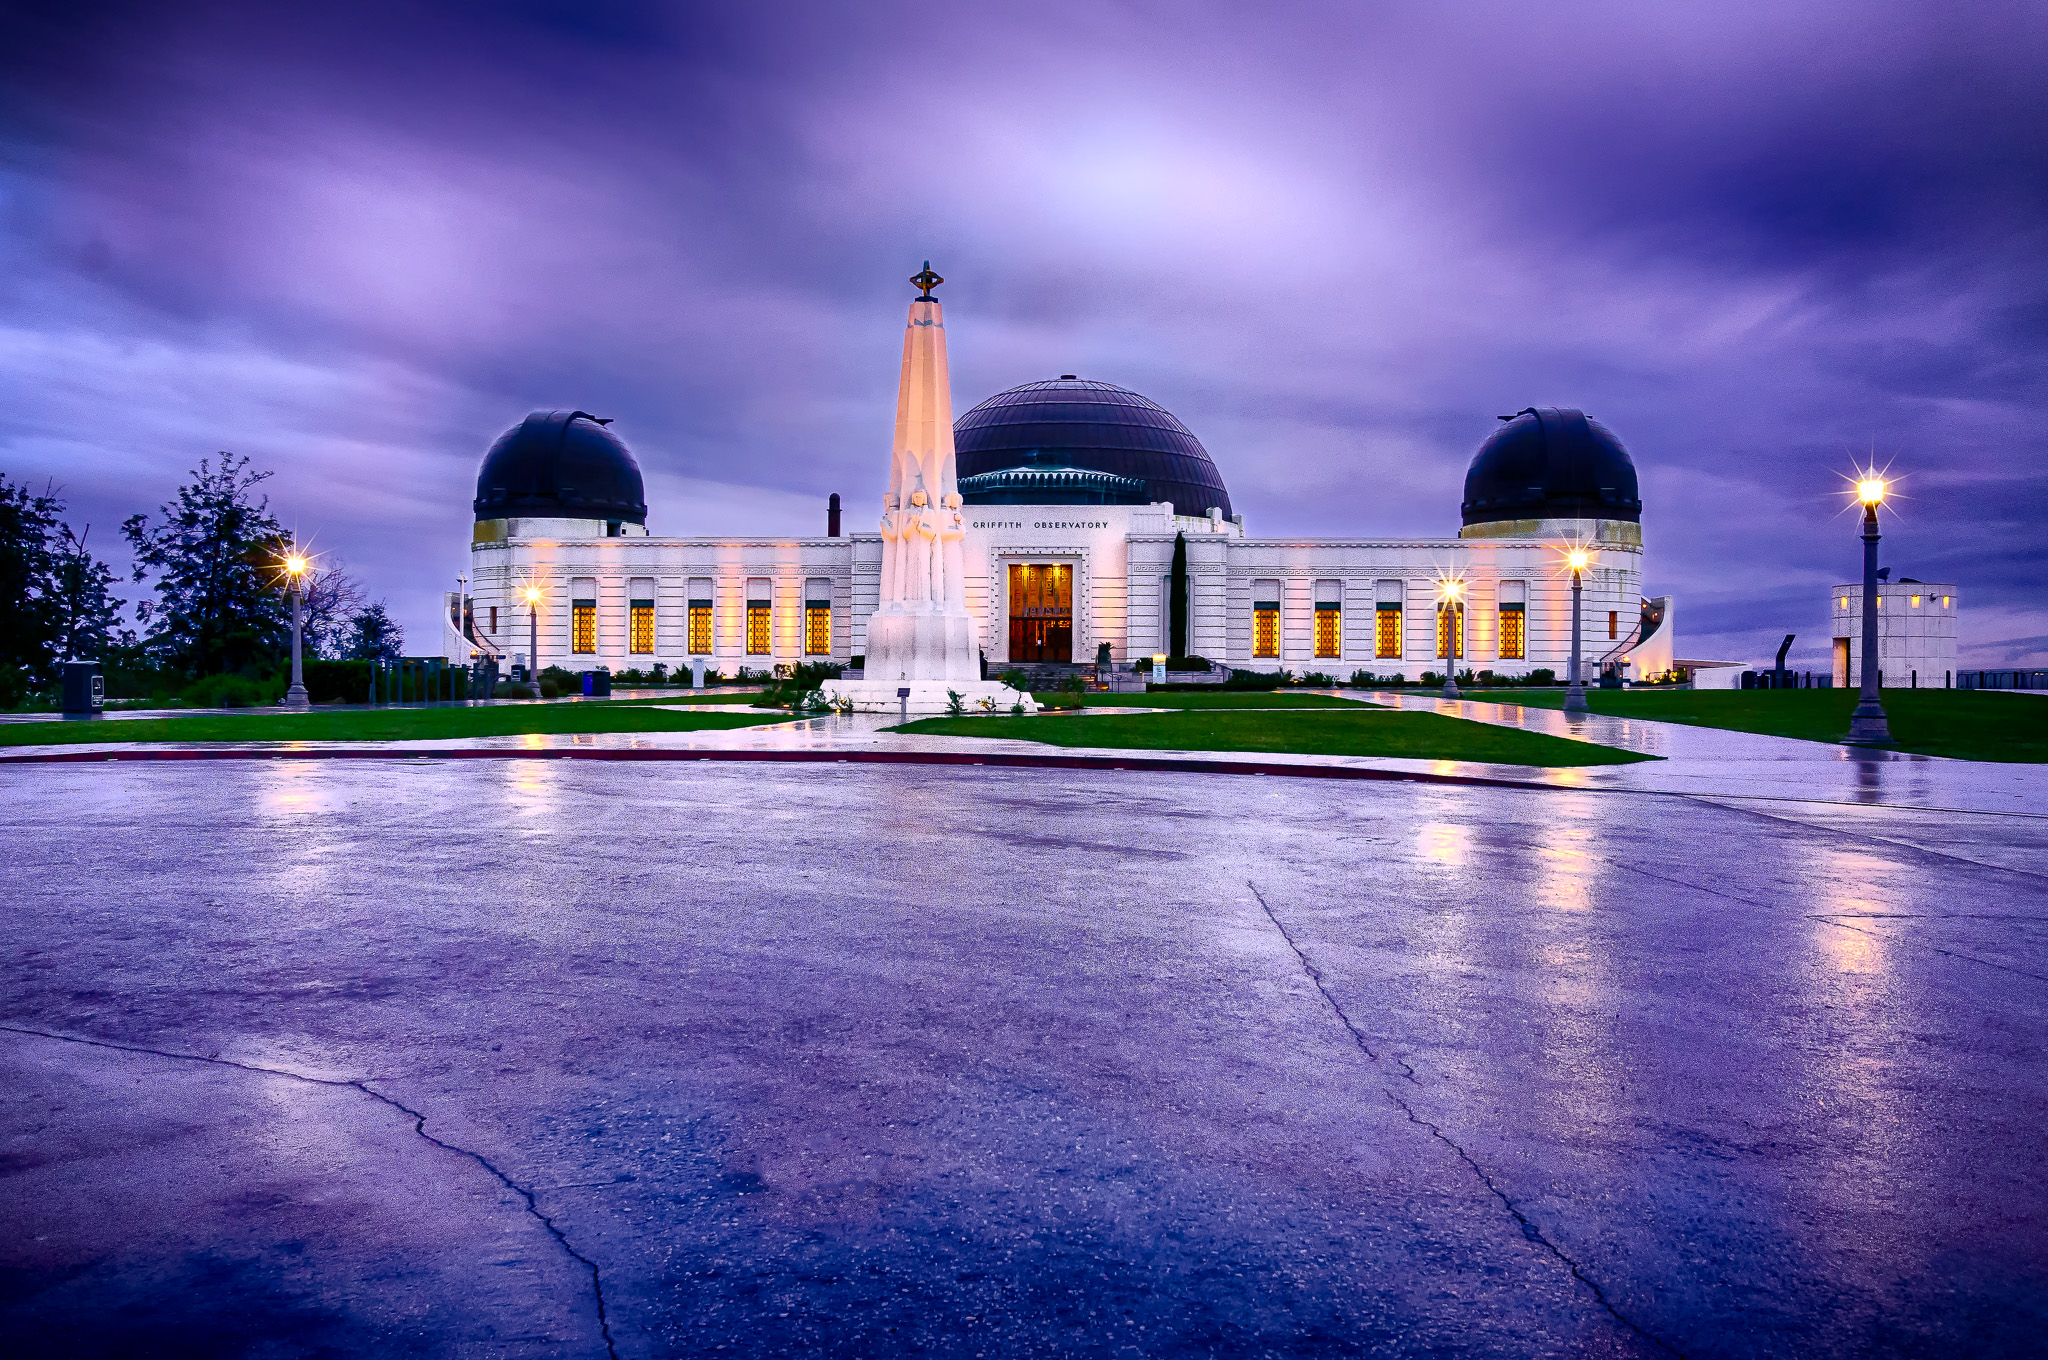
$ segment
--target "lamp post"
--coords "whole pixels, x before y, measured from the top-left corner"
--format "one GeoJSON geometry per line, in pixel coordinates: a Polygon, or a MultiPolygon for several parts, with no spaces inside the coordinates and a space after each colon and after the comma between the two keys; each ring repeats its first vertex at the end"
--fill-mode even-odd
{"type": "Polygon", "coordinates": [[[308,567],[308,559],[293,549],[285,559],[284,565],[287,577],[291,611],[292,644],[291,655],[291,683],[282,702],[286,708],[306,708],[311,705],[303,680],[302,649],[302,578],[308,567]]]}
{"type": "Polygon", "coordinates": [[[1454,579],[1440,581],[1440,630],[1443,639],[1442,648],[1446,666],[1442,697],[1449,699],[1460,698],[1455,679],[1456,664],[1460,649],[1459,607],[1462,582],[1454,579]]]}
{"type": "Polygon", "coordinates": [[[1889,744],[1892,740],[1885,711],[1881,703],[1878,645],[1878,597],[1877,556],[1880,537],[1877,512],[1886,495],[1886,482],[1875,475],[1858,480],[1855,491],[1864,508],[1861,537],[1864,547],[1861,692],[1852,716],[1847,741],[1856,744],[1889,744]]]}
{"type": "Polygon", "coordinates": [[[460,656],[465,668],[463,699],[471,699],[476,676],[475,655],[471,642],[468,624],[467,592],[468,576],[458,572],[457,580],[458,588],[454,622],[460,651],[460,656]]]}
{"type": "Polygon", "coordinates": [[[1581,655],[1582,635],[1582,575],[1591,557],[1584,549],[1574,548],[1567,553],[1567,562],[1572,574],[1571,646],[1568,673],[1568,688],[1563,710],[1570,713],[1590,712],[1583,683],[1581,655]]]}
{"type": "Polygon", "coordinates": [[[528,586],[523,592],[525,601],[529,607],[530,634],[529,639],[529,689],[532,698],[539,700],[542,696],[539,682],[537,612],[542,592],[537,586],[528,586]]]}

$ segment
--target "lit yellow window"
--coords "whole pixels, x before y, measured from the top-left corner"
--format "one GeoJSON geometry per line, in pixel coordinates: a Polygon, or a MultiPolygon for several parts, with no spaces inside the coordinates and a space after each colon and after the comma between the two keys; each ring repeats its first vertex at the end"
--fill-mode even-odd
{"type": "Polygon", "coordinates": [[[688,608],[688,650],[691,655],[708,655],[714,651],[712,623],[713,615],[711,600],[705,599],[691,599],[688,608]]]}
{"type": "Polygon", "coordinates": [[[1341,610],[1338,605],[1330,603],[1318,603],[1315,614],[1315,655],[1319,658],[1336,658],[1341,656],[1341,610]]]}
{"type": "Polygon", "coordinates": [[[1254,604],[1254,619],[1253,656],[1261,658],[1277,658],[1279,654],[1280,614],[1278,602],[1259,602],[1254,604]]]}
{"type": "Polygon", "coordinates": [[[1525,659],[1525,610],[1519,605],[1503,605],[1500,610],[1500,637],[1499,656],[1503,659],[1525,659]]]}
{"type": "Polygon", "coordinates": [[[650,599],[634,599],[630,604],[629,650],[634,653],[649,654],[655,652],[655,617],[654,602],[650,599]]]}
{"type": "Polygon", "coordinates": [[[572,601],[571,638],[571,652],[581,654],[593,654],[596,650],[596,601],[592,599],[577,599],[572,601]]]}
{"type": "Polygon", "coordinates": [[[829,655],[832,649],[830,601],[812,600],[807,601],[805,615],[805,652],[810,655],[829,655]]]}
{"type": "Polygon", "coordinates": [[[1922,598],[1919,594],[1915,594],[1910,597],[1911,607],[1917,608],[1921,606],[1922,598]]]}
{"type": "Polygon", "coordinates": [[[1462,618],[1462,608],[1447,609],[1439,608],[1437,612],[1437,656],[1455,658],[1463,655],[1461,630],[1462,618]]]}
{"type": "MultiPolygon", "coordinates": [[[[1951,607],[1951,597],[1946,595],[1942,597],[1942,607],[1946,609],[1951,607]]],[[[495,609],[492,614],[495,620],[495,609]]]]}
{"type": "Polygon", "coordinates": [[[1849,606],[1849,601],[1847,595],[1838,597],[1838,607],[1842,610],[1846,611],[1849,606]]]}
{"type": "Polygon", "coordinates": [[[766,655],[772,651],[771,630],[772,610],[770,601],[749,599],[747,607],[746,626],[746,651],[753,655],[766,655]]]}
{"type": "Polygon", "coordinates": [[[1375,637],[1376,658],[1400,658],[1403,654],[1403,614],[1399,603],[1380,605],[1376,612],[1375,637]]]}

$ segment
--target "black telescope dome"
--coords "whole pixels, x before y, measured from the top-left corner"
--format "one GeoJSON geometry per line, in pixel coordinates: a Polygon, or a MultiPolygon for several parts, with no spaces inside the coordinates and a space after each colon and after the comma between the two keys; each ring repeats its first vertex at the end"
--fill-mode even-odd
{"type": "Polygon", "coordinates": [[[1461,519],[1465,526],[1503,521],[1578,518],[1640,522],[1641,511],[1636,470],[1624,445],[1604,426],[1572,408],[1528,408],[1509,418],[1482,444],[1467,473],[1461,519]]]}
{"type": "Polygon", "coordinates": [[[1197,438],[1177,418],[1147,398],[1111,383],[1066,377],[1024,384],[992,396],[963,414],[955,423],[956,462],[965,503],[1019,503],[1022,494],[1043,495],[1042,504],[1098,504],[1171,502],[1177,514],[1200,517],[1214,506],[1227,517],[1232,513],[1228,492],[1212,459],[1197,438]],[[1050,476],[1055,473],[1105,473],[1108,477],[1050,476]],[[1015,472],[1010,478],[985,475],[1015,472]]]}
{"type": "Polygon", "coordinates": [[[485,455],[478,477],[474,510],[477,521],[518,516],[569,518],[645,523],[646,509],[643,480],[636,461],[621,439],[607,428],[608,422],[581,411],[537,411],[499,437],[485,455]]]}

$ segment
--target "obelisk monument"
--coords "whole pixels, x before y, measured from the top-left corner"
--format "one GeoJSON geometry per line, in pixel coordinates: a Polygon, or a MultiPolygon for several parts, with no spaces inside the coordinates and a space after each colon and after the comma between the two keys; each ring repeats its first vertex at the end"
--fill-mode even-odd
{"type": "Polygon", "coordinates": [[[827,682],[823,691],[832,703],[849,702],[862,711],[946,713],[956,695],[965,710],[1010,712],[1014,705],[1035,708],[1030,696],[981,679],[975,622],[965,606],[965,521],[957,488],[951,402],[942,306],[930,291],[944,281],[927,264],[911,281],[923,291],[911,302],[904,341],[892,459],[881,519],[882,555],[878,606],[867,623],[864,680],[827,682]]]}

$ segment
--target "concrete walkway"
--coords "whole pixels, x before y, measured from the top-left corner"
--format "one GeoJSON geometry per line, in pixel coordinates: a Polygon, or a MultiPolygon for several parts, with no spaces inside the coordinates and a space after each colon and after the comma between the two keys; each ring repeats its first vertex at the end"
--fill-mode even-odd
{"type": "MultiPolygon", "coordinates": [[[[1087,771],[431,759],[0,767],[0,1328],[9,1356],[852,1357],[1832,1357],[2032,1354],[2048,1330],[2047,820],[1678,796],[1087,771]]],[[[903,739],[840,721],[757,729],[749,739],[830,749],[903,739]]]]}

